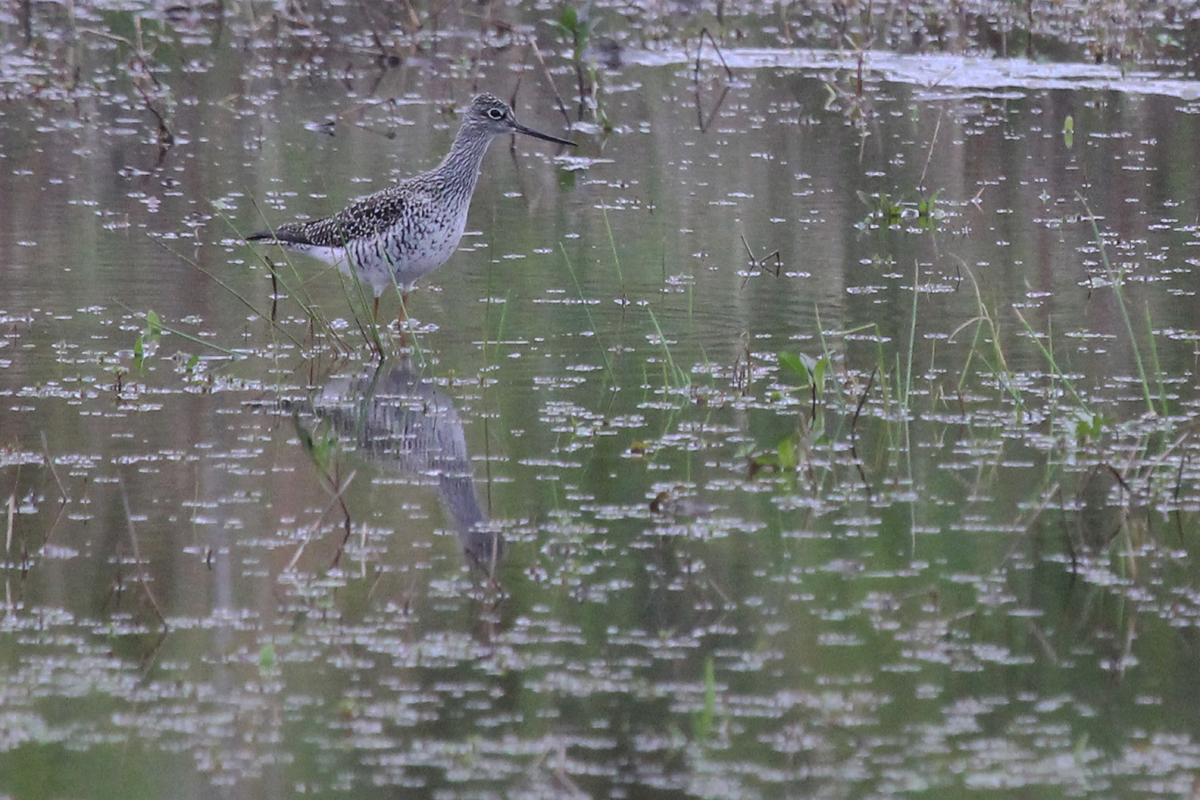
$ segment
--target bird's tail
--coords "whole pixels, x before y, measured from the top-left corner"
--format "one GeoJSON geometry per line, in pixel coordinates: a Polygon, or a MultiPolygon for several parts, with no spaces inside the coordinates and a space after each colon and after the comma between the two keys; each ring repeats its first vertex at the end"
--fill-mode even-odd
{"type": "Polygon", "coordinates": [[[268,241],[282,244],[313,245],[313,242],[307,236],[295,231],[291,231],[281,227],[272,231],[268,230],[255,232],[245,237],[246,241],[268,241]]]}

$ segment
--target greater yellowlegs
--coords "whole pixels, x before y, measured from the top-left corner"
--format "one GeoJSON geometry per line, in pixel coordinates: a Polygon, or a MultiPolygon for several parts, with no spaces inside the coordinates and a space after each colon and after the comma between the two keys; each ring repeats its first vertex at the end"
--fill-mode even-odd
{"type": "Polygon", "coordinates": [[[510,133],[520,133],[571,147],[575,143],[533,130],[518,123],[509,105],[487,92],[474,97],[448,154],[436,168],[400,181],[386,189],[356,200],[341,211],[326,218],[284,223],[275,229],[253,233],[246,240],[271,242],[299,252],[306,253],[358,277],[373,289],[376,317],[381,294],[391,287],[398,287],[402,294],[401,316],[408,294],[419,279],[444,264],[454,253],[465,230],[468,210],[488,145],[495,137],[510,133]]]}

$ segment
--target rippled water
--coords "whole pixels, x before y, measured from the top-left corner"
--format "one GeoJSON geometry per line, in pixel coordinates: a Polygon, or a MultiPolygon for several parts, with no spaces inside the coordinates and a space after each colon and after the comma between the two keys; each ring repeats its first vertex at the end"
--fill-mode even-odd
{"type": "Polygon", "coordinates": [[[36,47],[8,41],[0,123],[0,505],[6,505],[0,661],[0,793],[16,797],[261,796],[303,793],[439,797],[852,797],[915,794],[1190,795],[1200,758],[1193,634],[1200,596],[1190,554],[1199,514],[1196,430],[1197,83],[1180,74],[956,55],[869,53],[860,76],[853,52],[707,45],[697,73],[694,46],[626,42],[619,63],[598,67],[604,118],[586,114],[569,154],[532,139],[496,140],[487,158],[462,249],[411,297],[409,347],[385,329],[377,346],[356,287],[313,260],[246,246],[241,235],[293,217],[324,214],[440,159],[474,90],[516,95],[520,121],[556,135],[576,112],[570,51],[511,8],[512,24],[536,29],[548,68],[503,24],[477,45],[475,11],[460,10],[391,67],[372,57],[370,27],[330,43],[299,22],[243,8],[226,21],[82,8],[76,25],[41,16],[36,47]]]}

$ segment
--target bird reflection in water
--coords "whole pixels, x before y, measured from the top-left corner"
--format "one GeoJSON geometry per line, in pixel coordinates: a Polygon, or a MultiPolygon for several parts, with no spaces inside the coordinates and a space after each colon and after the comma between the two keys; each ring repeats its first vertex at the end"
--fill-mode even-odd
{"type": "Polygon", "coordinates": [[[332,377],[312,400],[312,411],[317,418],[328,421],[340,435],[354,439],[359,452],[408,476],[418,476],[434,481],[439,501],[452,521],[467,562],[484,570],[493,584],[505,544],[499,532],[490,528],[477,496],[462,423],[451,398],[417,373],[406,357],[358,375],[339,375],[332,377]]]}

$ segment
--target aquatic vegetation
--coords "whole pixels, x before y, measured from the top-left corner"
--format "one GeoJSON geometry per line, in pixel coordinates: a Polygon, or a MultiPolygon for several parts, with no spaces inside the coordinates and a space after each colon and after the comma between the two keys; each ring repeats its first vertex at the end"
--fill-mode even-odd
{"type": "Polygon", "coordinates": [[[868,217],[859,224],[864,229],[882,227],[918,231],[924,231],[936,229],[945,212],[937,206],[937,199],[941,189],[926,196],[918,195],[918,199],[893,198],[889,193],[881,192],[868,195],[860,190],[858,195],[859,200],[870,209],[868,217]]]}
{"type": "Polygon", "coordinates": [[[684,796],[1047,794],[1188,796],[1195,776],[1192,632],[1200,619],[1194,551],[1200,518],[1196,182],[1196,107],[1183,5],[1169,2],[1109,6],[971,1],[955,4],[789,3],[647,4],[235,5],[156,9],[20,3],[0,11],[0,193],[12,199],[0,228],[0,513],[4,514],[0,794],[104,797],[213,795],[684,796]],[[241,239],[270,220],[325,216],[345,201],[437,163],[458,123],[452,110],[480,90],[511,97],[533,126],[560,117],[564,79],[595,114],[579,153],[550,160],[495,146],[459,251],[429,286],[407,338],[374,321],[371,291],[307,259],[266,260],[241,239]]]}
{"type": "Polygon", "coordinates": [[[135,340],[133,352],[134,368],[139,374],[143,372],[148,346],[153,350],[157,349],[162,333],[162,327],[160,319],[154,311],[150,309],[145,316],[146,326],[135,340]]]}

